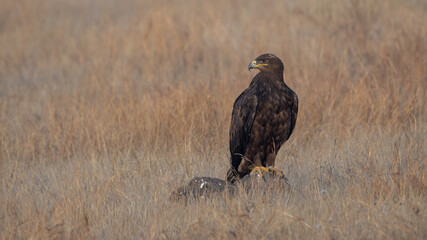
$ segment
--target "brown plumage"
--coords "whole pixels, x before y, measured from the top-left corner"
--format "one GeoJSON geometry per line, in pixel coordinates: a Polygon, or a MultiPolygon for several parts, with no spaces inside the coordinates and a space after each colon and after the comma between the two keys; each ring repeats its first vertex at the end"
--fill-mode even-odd
{"type": "Polygon", "coordinates": [[[279,58],[272,54],[263,54],[250,63],[249,69],[255,68],[261,71],[254,77],[249,86],[235,101],[233,108],[231,123],[229,134],[230,140],[231,167],[227,174],[227,182],[232,183],[250,173],[254,167],[260,166],[265,167],[274,167],[276,156],[283,143],[288,140],[295,126],[298,108],[298,99],[296,93],[285,84],[283,75],[284,69],[283,63],[279,58]]]}

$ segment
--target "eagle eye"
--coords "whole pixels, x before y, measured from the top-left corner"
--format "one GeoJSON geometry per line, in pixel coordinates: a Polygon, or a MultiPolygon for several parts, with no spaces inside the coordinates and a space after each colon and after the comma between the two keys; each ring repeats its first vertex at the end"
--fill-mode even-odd
{"type": "Polygon", "coordinates": [[[267,61],[264,59],[263,58],[262,63],[265,63],[267,61]]]}

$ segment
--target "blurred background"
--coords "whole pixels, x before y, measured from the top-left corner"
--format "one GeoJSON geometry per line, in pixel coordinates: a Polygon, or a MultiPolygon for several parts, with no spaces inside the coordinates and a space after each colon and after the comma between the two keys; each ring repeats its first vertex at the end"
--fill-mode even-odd
{"type": "Polygon", "coordinates": [[[233,101],[248,85],[255,73],[245,70],[248,63],[262,53],[272,52],[285,62],[285,82],[298,93],[301,102],[296,137],[321,125],[331,125],[337,136],[351,136],[357,128],[369,126],[368,132],[376,126],[383,128],[407,127],[425,122],[426,56],[426,3],[422,1],[256,1],[252,2],[240,1],[95,1],[12,1],[6,0],[1,3],[0,34],[1,51],[0,60],[1,132],[8,144],[29,144],[18,159],[32,160],[34,156],[51,152],[55,155],[78,151],[85,147],[97,148],[104,144],[111,150],[126,141],[132,141],[124,146],[139,150],[142,144],[148,148],[182,148],[187,140],[194,144],[216,144],[215,149],[226,151],[228,125],[233,101]],[[151,146],[156,138],[164,139],[162,146],[151,146]]]}

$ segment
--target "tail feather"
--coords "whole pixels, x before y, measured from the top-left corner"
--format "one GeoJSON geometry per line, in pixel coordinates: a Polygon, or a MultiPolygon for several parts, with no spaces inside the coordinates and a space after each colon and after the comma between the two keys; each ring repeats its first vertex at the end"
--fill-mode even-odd
{"type": "Polygon", "coordinates": [[[239,180],[239,175],[237,171],[232,167],[227,171],[226,181],[227,183],[232,184],[238,180],[239,180]]]}

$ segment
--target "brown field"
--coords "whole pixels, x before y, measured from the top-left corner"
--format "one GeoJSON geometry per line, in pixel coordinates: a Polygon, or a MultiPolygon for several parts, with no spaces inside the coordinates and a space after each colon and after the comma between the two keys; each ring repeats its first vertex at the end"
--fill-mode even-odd
{"type": "Polygon", "coordinates": [[[427,2],[422,0],[349,1],[313,0],[290,1],[190,0],[135,1],[131,0],[1,0],[0,9],[0,239],[365,239],[427,239],[427,2]],[[224,178],[229,165],[228,132],[233,102],[258,71],[247,71],[249,62],[265,51],[278,55],[285,63],[285,81],[299,95],[299,114],[294,134],[282,148],[275,165],[283,170],[293,186],[307,197],[272,188],[267,191],[242,192],[234,197],[220,195],[201,200],[190,199],[188,204],[168,200],[170,192],[198,175],[224,178]]]}

